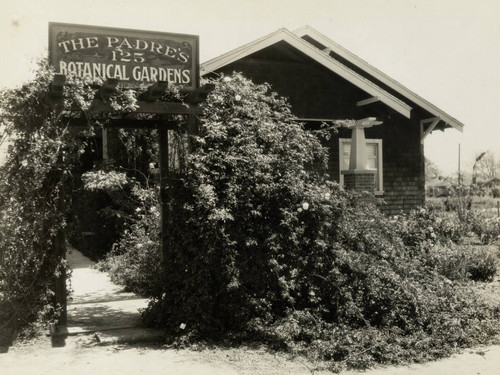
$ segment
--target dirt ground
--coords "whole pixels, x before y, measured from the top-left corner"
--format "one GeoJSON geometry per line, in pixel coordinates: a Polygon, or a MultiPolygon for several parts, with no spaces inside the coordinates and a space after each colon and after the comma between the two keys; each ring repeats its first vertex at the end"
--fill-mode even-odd
{"type": "MultiPolygon", "coordinates": [[[[113,375],[144,374],[153,375],[157,374],[182,375],[192,374],[209,375],[288,375],[311,374],[325,375],[332,373],[317,368],[318,364],[310,363],[302,359],[290,358],[284,355],[271,353],[262,348],[214,349],[205,349],[198,351],[190,349],[177,350],[153,344],[113,345],[99,345],[93,335],[73,336],[64,347],[52,347],[50,338],[44,337],[32,342],[15,345],[8,353],[0,354],[0,374],[5,375],[50,375],[68,374],[75,375],[102,374],[113,375]]],[[[500,375],[500,345],[466,351],[461,354],[440,361],[417,365],[396,367],[383,367],[363,372],[343,372],[344,375],[366,374],[373,375],[500,375]]]]}

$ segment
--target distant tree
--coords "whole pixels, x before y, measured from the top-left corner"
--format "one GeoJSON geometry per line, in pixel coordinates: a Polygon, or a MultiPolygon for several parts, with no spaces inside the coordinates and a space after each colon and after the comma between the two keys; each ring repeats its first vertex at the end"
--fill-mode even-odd
{"type": "Polygon", "coordinates": [[[477,156],[475,161],[473,174],[480,180],[489,180],[499,176],[500,168],[500,162],[491,151],[487,151],[482,153],[477,156]]]}
{"type": "Polygon", "coordinates": [[[441,172],[435,163],[431,160],[426,157],[425,160],[425,178],[426,182],[436,179],[441,176],[441,172]]]}

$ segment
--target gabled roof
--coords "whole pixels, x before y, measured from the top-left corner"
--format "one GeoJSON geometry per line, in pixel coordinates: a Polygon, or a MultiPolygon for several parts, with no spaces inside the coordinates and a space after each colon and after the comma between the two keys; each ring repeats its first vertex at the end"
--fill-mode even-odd
{"type": "Polygon", "coordinates": [[[393,95],[368,78],[373,77],[377,81],[383,83],[387,88],[392,90],[400,96],[417,105],[429,113],[435,118],[462,132],[464,125],[460,122],[380,71],[309,26],[304,26],[293,33],[284,28],[278,30],[263,37],[201,64],[201,75],[205,75],[240,59],[279,42],[283,41],[289,44],[312,59],[366,92],[409,119],[412,106],[393,95]],[[331,51],[366,74],[360,74],[330,55],[331,51]],[[320,45],[325,46],[325,50],[321,49],[304,39],[305,35],[320,45]]]}
{"type": "Polygon", "coordinates": [[[374,97],[378,97],[381,101],[406,117],[410,118],[411,107],[378,86],[369,80],[363,77],[304,40],[286,29],[282,28],[253,42],[249,43],[216,58],[210,60],[202,64],[200,69],[202,76],[249,55],[260,50],[282,41],[286,42],[314,60],[337,74],[374,97]]]}

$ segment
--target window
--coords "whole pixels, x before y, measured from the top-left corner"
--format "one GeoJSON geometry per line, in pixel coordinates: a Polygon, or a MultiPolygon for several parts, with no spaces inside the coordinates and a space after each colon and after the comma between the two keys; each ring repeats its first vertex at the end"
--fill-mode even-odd
{"type": "MultiPolygon", "coordinates": [[[[368,161],[368,168],[376,170],[375,179],[375,194],[382,194],[383,192],[382,148],[382,139],[366,139],[366,154],[368,161]]],[[[351,139],[347,138],[339,138],[339,175],[340,173],[339,181],[340,185],[344,185],[344,178],[341,171],[349,169],[350,154],[351,146],[351,139]]]]}

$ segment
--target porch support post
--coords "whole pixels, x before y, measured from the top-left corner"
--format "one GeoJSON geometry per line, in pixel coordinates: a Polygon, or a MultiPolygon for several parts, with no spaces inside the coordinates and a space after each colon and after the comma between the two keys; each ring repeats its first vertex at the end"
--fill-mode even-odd
{"type": "Polygon", "coordinates": [[[356,126],[352,128],[351,143],[350,159],[349,166],[349,170],[364,170],[368,169],[368,166],[366,154],[366,145],[365,132],[363,127],[356,126]]]}
{"type": "Polygon", "coordinates": [[[349,190],[360,191],[366,191],[373,194],[375,190],[375,175],[376,171],[368,168],[368,163],[366,149],[366,141],[364,129],[383,123],[375,118],[366,118],[364,119],[355,121],[351,120],[347,122],[347,127],[352,129],[349,169],[343,171],[345,188],[349,190]]]}

